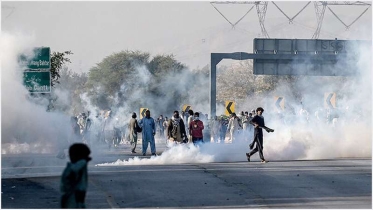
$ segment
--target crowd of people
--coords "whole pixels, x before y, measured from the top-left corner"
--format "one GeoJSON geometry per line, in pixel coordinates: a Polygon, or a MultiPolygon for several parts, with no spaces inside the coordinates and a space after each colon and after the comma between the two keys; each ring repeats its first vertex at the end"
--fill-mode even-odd
{"type": "MultiPolygon", "coordinates": [[[[112,146],[117,147],[122,141],[131,140],[123,134],[129,131],[129,127],[130,122],[123,122],[123,119],[113,118],[111,110],[106,110],[97,115],[94,120],[90,118],[90,112],[85,113],[81,113],[76,116],[72,116],[71,121],[73,142],[83,142],[88,144],[92,141],[97,140],[104,140],[108,143],[109,138],[112,146]]],[[[223,142],[225,141],[232,142],[239,139],[245,139],[245,136],[252,136],[253,130],[253,126],[248,122],[257,114],[253,108],[250,112],[242,110],[239,114],[233,113],[228,116],[223,115],[214,117],[209,119],[207,114],[203,114],[202,112],[198,112],[198,119],[202,121],[205,126],[205,130],[204,134],[211,136],[211,142],[223,142]],[[224,138],[228,133],[228,139],[224,138]],[[209,130],[209,134],[205,133],[209,130]]],[[[303,124],[323,122],[335,127],[341,115],[345,115],[340,110],[336,109],[317,108],[313,112],[301,107],[299,111],[273,111],[267,114],[272,119],[278,120],[285,125],[292,125],[293,122],[303,124]]],[[[170,118],[161,115],[154,119],[155,123],[155,129],[158,135],[157,138],[164,139],[168,141],[167,134],[168,127],[174,116],[170,118]]],[[[187,112],[182,111],[179,117],[184,125],[186,132],[189,130],[189,124],[194,120],[194,113],[192,109],[187,112]]]]}
{"type": "MultiPolygon", "coordinates": [[[[214,141],[224,141],[227,130],[230,134],[230,141],[237,141],[238,135],[245,136],[246,141],[250,139],[250,133],[254,133],[250,147],[251,151],[245,155],[250,163],[250,157],[259,151],[259,156],[263,163],[269,162],[264,159],[263,150],[263,135],[262,128],[269,129],[264,125],[263,108],[260,107],[250,113],[242,111],[240,117],[233,113],[228,118],[224,117],[215,117],[209,121],[207,116],[200,113],[189,110],[186,115],[183,111],[181,115],[176,109],[170,119],[164,118],[161,114],[155,121],[150,114],[150,110],[146,110],[144,117],[138,121],[136,113],[132,113],[131,118],[128,123],[128,138],[131,143],[131,152],[136,153],[136,149],[138,138],[138,133],[142,134],[142,155],[145,156],[149,145],[152,157],[156,155],[155,135],[159,132],[161,138],[165,138],[169,142],[176,144],[192,143],[198,145],[211,141],[209,134],[206,139],[205,124],[211,134],[214,141]],[[201,120],[199,116],[204,116],[201,120]]],[[[93,143],[91,137],[92,120],[89,118],[90,112],[71,117],[72,134],[71,137],[74,141],[82,142],[72,144],[69,149],[69,155],[71,162],[68,162],[61,177],[61,208],[85,208],[85,198],[87,187],[87,164],[91,160],[89,147],[87,145],[93,143]]],[[[111,141],[115,146],[118,145],[122,134],[119,126],[117,118],[113,119],[111,110],[104,113],[104,115],[98,135],[98,140],[111,141]]]]}
{"type": "MultiPolygon", "coordinates": [[[[141,133],[142,145],[141,151],[143,156],[146,155],[148,146],[150,145],[150,151],[152,156],[157,156],[156,150],[155,137],[158,132],[159,139],[164,139],[175,144],[193,143],[195,145],[199,145],[205,142],[214,142],[218,143],[244,141],[248,142],[250,150],[246,155],[247,161],[250,162],[252,156],[258,152],[262,163],[269,162],[264,158],[263,149],[263,129],[270,133],[275,131],[266,126],[263,114],[264,110],[261,106],[251,112],[243,111],[237,115],[233,113],[229,116],[215,116],[211,119],[208,119],[208,115],[190,110],[187,112],[174,111],[170,119],[161,115],[157,118],[153,119],[150,114],[150,110],[146,110],[145,115],[142,119],[138,120],[136,112],[132,113],[131,118],[128,123],[123,126],[119,124],[120,120],[112,117],[112,112],[109,110],[96,117],[100,123],[94,124],[90,118],[90,112],[84,113],[71,117],[71,139],[75,142],[80,142],[72,145],[69,149],[69,156],[71,160],[67,165],[61,177],[61,190],[62,194],[61,203],[62,208],[85,208],[85,197],[87,185],[87,165],[91,158],[89,157],[90,151],[86,145],[95,143],[92,139],[92,130],[98,131],[94,135],[98,141],[104,142],[110,145],[118,146],[121,140],[127,138],[131,145],[131,152],[136,154],[136,149],[139,133],[141,133]],[[79,180],[73,185],[71,184],[73,180],[79,180]],[[228,141],[225,140],[228,133],[228,141]]],[[[279,121],[285,125],[288,125],[294,121],[295,116],[297,123],[305,124],[317,122],[323,122],[335,127],[342,112],[335,109],[327,109],[319,108],[315,111],[313,117],[307,110],[302,107],[299,112],[285,115],[280,112],[276,112],[279,121]]],[[[269,114],[272,118],[274,113],[269,114]]]]}
{"type": "Polygon", "coordinates": [[[113,112],[110,110],[100,112],[94,119],[90,119],[90,112],[79,114],[71,117],[71,136],[69,142],[79,142],[91,145],[103,143],[110,147],[118,147],[120,143],[131,143],[131,152],[136,154],[137,141],[141,132],[142,146],[142,154],[145,155],[148,144],[150,144],[152,156],[156,154],[155,146],[154,142],[155,138],[168,142],[179,143],[192,143],[197,144],[205,142],[226,143],[231,143],[243,140],[248,141],[252,139],[254,128],[249,122],[256,115],[256,111],[246,112],[242,111],[238,116],[234,112],[229,116],[215,116],[211,119],[208,119],[208,115],[201,112],[193,112],[193,110],[183,111],[179,114],[179,111],[174,111],[173,115],[169,118],[161,115],[154,120],[150,115],[150,109],[145,112],[146,116],[137,121],[137,115],[134,111],[131,116],[129,122],[124,122],[116,117],[113,117],[113,112]]]}
{"type": "MultiPolygon", "coordinates": [[[[220,143],[230,143],[245,142],[249,143],[254,141],[261,142],[260,138],[257,137],[258,132],[254,124],[259,120],[253,120],[257,115],[264,119],[259,113],[264,111],[252,109],[251,111],[241,111],[239,114],[233,113],[228,116],[223,115],[219,116],[215,116],[209,119],[207,114],[190,110],[187,112],[175,110],[170,118],[161,115],[155,119],[150,116],[150,110],[147,110],[144,117],[138,120],[135,112],[131,114],[130,120],[121,120],[114,116],[111,110],[102,111],[93,121],[90,117],[90,112],[84,113],[71,117],[71,138],[70,142],[79,142],[91,145],[103,143],[110,147],[118,147],[120,143],[127,143],[131,144],[131,152],[136,153],[138,139],[142,140],[141,154],[145,156],[149,145],[150,149],[151,155],[156,155],[156,148],[155,139],[164,140],[167,144],[171,142],[176,144],[191,143],[196,145],[207,142],[220,143]]],[[[312,116],[309,111],[302,107],[298,112],[289,113],[277,112],[273,112],[267,114],[271,119],[284,125],[290,125],[295,122],[306,125],[309,123],[324,122],[332,126],[336,126],[340,112],[335,109],[326,109],[318,108],[312,116]]],[[[247,154],[249,161],[251,155],[247,154]]],[[[256,148],[259,153],[261,148],[256,148]]]]}

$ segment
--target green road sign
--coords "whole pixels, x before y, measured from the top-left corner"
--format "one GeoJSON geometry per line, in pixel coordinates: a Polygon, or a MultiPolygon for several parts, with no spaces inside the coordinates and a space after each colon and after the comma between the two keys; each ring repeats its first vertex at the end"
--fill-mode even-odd
{"type": "Polygon", "coordinates": [[[26,69],[23,70],[34,70],[45,69],[49,69],[51,68],[50,55],[50,48],[48,47],[42,47],[40,48],[35,48],[33,49],[34,57],[27,57],[26,55],[22,54],[19,56],[19,64],[26,69]]]}
{"type": "Polygon", "coordinates": [[[24,84],[29,91],[29,92],[34,93],[50,93],[51,91],[51,75],[49,71],[45,72],[39,71],[41,72],[35,71],[25,71],[24,74],[24,84]]]}

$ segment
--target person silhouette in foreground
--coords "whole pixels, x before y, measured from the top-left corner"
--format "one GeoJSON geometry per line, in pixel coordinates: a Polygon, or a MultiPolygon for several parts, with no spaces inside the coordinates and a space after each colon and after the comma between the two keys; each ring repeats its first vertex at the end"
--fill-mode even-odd
{"type": "Polygon", "coordinates": [[[61,177],[60,188],[62,193],[61,202],[61,208],[85,208],[85,197],[87,189],[88,182],[88,178],[87,167],[88,163],[91,159],[90,154],[90,150],[86,144],[80,143],[76,143],[70,146],[69,151],[70,162],[68,162],[66,167],[63,172],[61,177]]]}

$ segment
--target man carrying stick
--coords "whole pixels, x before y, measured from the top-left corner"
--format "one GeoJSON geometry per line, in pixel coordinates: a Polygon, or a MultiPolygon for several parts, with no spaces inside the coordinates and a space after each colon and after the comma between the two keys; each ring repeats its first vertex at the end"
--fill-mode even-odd
{"type": "Polygon", "coordinates": [[[265,126],[264,118],[262,115],[264,110],[261,106],[256,109],[257,114],[256,116],[248,122],[254,126],[254,138],[252,142],[249,146],[251,150],[252,149],[250,153],[246,153],[247,160],[250,162],[250,157],[254,154],[259,151],[259,156],[262,161],[260,162],[265,163],[269,162],[267,161],[266,161],[263,155],[263,133],[262,129],[264,128],[267,132],[274,132],[274,130],[269,128],[265,126]],[[254,149],[253,150],[254,144],[256,145],[254,149]]]}

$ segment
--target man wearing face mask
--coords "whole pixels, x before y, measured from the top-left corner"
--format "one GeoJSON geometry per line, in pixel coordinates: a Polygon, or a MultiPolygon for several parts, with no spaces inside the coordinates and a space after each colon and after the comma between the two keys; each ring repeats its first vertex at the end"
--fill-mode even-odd
{"type": "Polygon", "coordinates": [[[197,112],[194,113],[194,118],[192,122],[190,122],[189,128],[189,132],[192,137],[192,141],[194,145],[198,144],[199,143],[203,143],[203,134],[202,130],[204,129],[204,125],[202,121],[200,120],[199,119],[199,113],[197,112]]]}
{"type": "Polygon", "coordinates": [[[156,154],[155,141],[154,137],[156,133],[155,122],[153,118],[151,117],[150,116],[150,111],[148,110],[146,110],[145,114],[146,116],[140,120],[139,124],[142,129],[142,149],[143,157],[144,155],[145,157],[148,146],[148,142],[149,144],[150,142],[151,152],[154,157],[156,154]]]}
{"type": "Polygon", "coordinates": [[[183,119],[180,118],[179,113],[178,111],[174,111],[174,113],[173,117],[169,120],[167,132],[167,136],[169,140],[169,141],[177,143],[183,143],[186,138],[185,124],[184,123],[183,119]]]}

